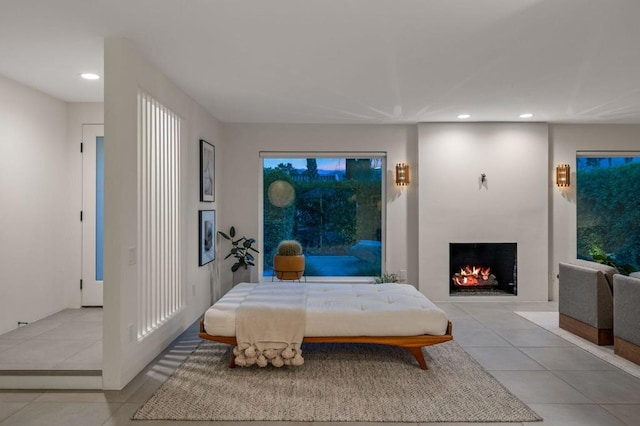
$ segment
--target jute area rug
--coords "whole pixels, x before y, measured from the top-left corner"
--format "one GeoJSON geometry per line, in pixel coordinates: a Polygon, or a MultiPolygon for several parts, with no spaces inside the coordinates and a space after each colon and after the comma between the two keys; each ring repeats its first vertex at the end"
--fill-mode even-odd
{"type": "Polygon", "coordinates": [[[524,422],[542,420],[539,416],[506,389],[453,341],[423,349],[430,370],[422,371],[408,350],[379,345],[341,344],[307,344],[303,346],[304,365],[300,367],[228,368],[231,355],[231,346],[207,341],[201,344],[151,398],[134,415],[134,419],[163,420],[296,421],[427,422],[524,422]]]}

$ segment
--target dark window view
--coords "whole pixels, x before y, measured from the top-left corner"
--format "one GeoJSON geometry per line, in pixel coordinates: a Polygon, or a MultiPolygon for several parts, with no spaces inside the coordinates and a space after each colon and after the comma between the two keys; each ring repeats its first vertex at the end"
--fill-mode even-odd
{"type": "Polygon", "coordinates": [[[640,157],[579,157],[577,159],[577,254],[580,259],[592,260],[614,266],[622,273],[626,274],[640,270],[640,157]]]}
{"type": "Polygon", "coordinates": [[[263,158],[264,195],[263,200],[263,236],[264,276],[273,276],[273,259],[279,243],[284,240],[297,240],[301,245],[305,260],[304,277],[349,276],[378,276],[381,272],[382,237],[382,196],[384,164],[384,158],[263,158]]]}

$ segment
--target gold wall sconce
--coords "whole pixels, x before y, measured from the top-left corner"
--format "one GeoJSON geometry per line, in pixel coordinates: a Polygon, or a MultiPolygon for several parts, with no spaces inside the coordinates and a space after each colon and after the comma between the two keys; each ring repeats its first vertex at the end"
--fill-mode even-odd
{"type": "Polygon", "coordinates": [[[396,177],[395,181],[397,186],[405,186],[409,185],[410,181],[410,169],[409,164],[403,163],[396,163],[396,177]]]}
{"type": "Polygon", "coordinates": [[[556,167],[556,184],[559,188],[568,187],[570,186],[570,168],[569,164],[558,164],[556,167]]]}

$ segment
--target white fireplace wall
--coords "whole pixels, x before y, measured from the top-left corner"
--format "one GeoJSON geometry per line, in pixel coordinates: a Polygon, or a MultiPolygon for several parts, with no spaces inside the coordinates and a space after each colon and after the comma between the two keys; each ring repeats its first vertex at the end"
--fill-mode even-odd
{"type": "MultiPolygon", "coordinates": [[[[419,172],[418,181],[419,203],[419,289],[432,300],[439,301],[451,300],[449,293],[449,243],[478,242],[517,242],[518,301],[546,301],[548,297],[548,276],[549,168],[548,125],[541,123],[440,123],[419,125],[419,172]],[[486,183],[480,182],[483,172],[486,176],[486,183]]],[[[497,297],[485,296],[481,298],[514,300],[514,296],[497,297]]],[[[455,300],[477,298],[481,296],[455,296],[455,300]]]]}

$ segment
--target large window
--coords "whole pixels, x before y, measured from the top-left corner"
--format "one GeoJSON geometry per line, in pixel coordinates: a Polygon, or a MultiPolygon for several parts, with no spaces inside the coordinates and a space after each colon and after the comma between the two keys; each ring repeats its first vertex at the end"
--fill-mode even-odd
{"type": "Polygon", "coordinates": [[[302,244],[306,260],[305,277],[368,277],[380,275],[382,270],[383,242],[383,198],[385,162],[384,155],[367,155],[362,156],[300,157],[289,155],[276,157],[263,155],[263,275],[268,277],[273,275],[273,259],[278,243],[283,240],[294,239],[302,244]]]}
{"type": "Polygon", "coordinates": [[[577,154],[577,188],[576,192],[577,204],[577,257],[615,265],[623,274],[640,269],[640,153],[615,154],[577,154]]]}

